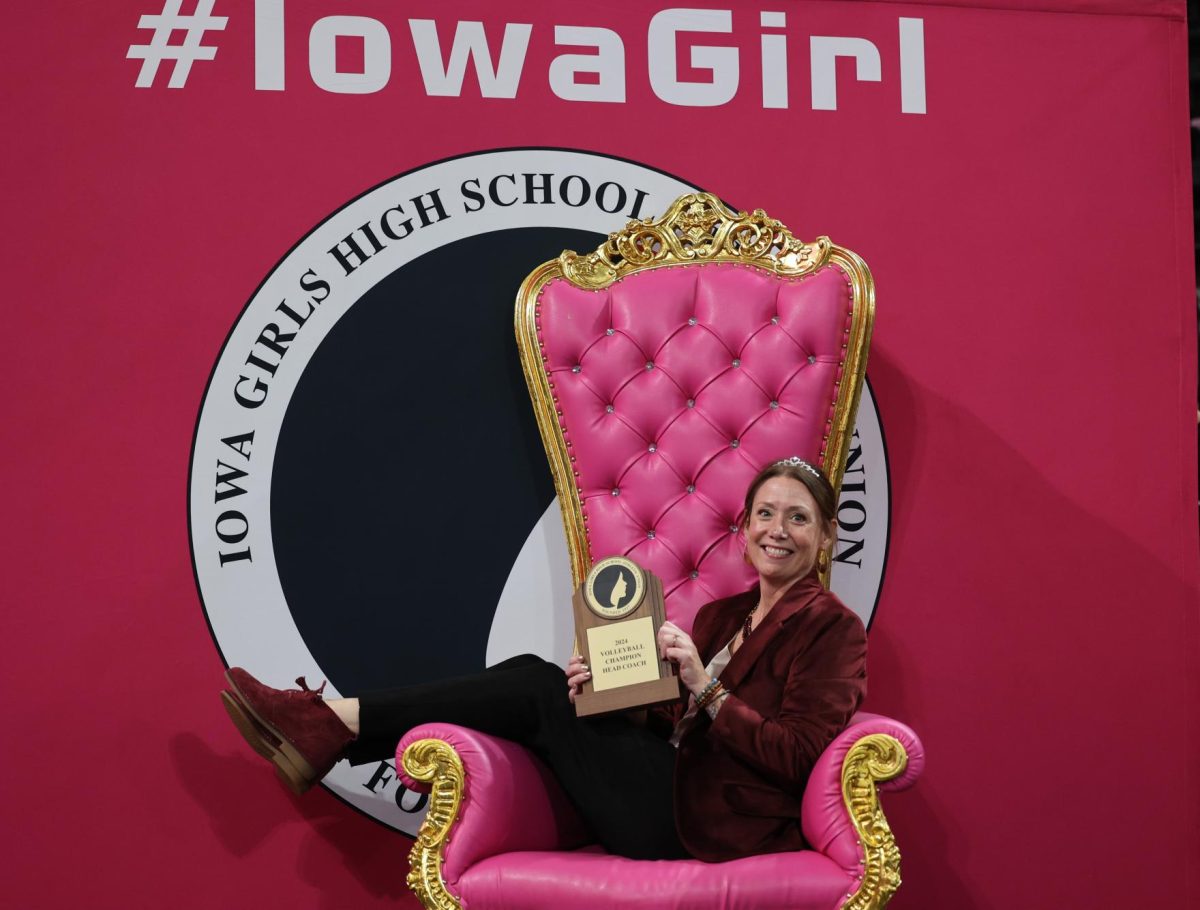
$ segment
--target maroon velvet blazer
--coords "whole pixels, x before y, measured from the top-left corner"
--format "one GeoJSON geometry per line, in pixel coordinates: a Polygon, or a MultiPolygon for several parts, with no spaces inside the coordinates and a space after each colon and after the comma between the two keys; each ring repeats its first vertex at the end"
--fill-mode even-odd
{"type": "MultiPolygon", "coordinates": [[[[827,745],[844,729],[866,692],[866,635],[862,622],[833,594],[825,590],[815,572],[795,583],[733,656],[720,679],[730,693],[713,722],[704,711],[679,743],[674,780],[675,819],[682,843],[694,856],[707,861],[721,861],[749,855],[802,849],[806,846],[799,823],[801,800],[810,771],[827,745]]],[[[757,585],[748,592],[708,604],[700,610],[693,627],[693,639],[705,664],[730,641],[759,597],[757,585]]]]}

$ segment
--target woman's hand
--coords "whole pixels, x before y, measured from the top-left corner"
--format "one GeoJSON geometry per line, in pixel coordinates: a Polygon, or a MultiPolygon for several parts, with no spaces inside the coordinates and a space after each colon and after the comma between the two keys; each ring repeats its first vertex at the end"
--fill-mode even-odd
{"type": "Polygon", "coordinates": [[[582,685],[591,678],[590,672],[584,661],[582,656],[577,654],[571,657],[566,668],[567,681],[569,686],[568,695],[570,701],[573,705],[577,696],[581,691],[582,685]]]}
{"type": "Polygon", "coordinates": [[[660,655],[678,665],[680,678],[693,695],[698,695],[710,680],[695,645],[690,636],[672,622],[666,620],[658,631],[657,642],[660,655]]]}

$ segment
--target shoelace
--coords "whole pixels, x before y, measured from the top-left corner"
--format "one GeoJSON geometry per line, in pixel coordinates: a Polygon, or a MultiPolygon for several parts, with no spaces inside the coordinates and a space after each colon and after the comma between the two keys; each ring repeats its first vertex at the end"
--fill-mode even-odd
{"type": "Polygon", "coordinates": [[[304,692],[312,694],[312,695],[321,696],[327,684],[327,680],[323,681],[321,685],[316,689],[314,690],[309,687],[306,681],[306,677],[302,676],[296,679],[296,683],[304,692]]]}

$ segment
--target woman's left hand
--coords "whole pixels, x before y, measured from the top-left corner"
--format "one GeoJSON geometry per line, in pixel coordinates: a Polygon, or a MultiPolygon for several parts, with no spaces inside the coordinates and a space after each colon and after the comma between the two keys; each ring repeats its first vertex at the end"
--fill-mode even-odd
{"type": "Polygon", "coordinates": [[[678,665],[680,678],[691,693],[695,696],[709,683],[710,679],[696,647],[690,636],[672,622],[666,620],[661,627],[656,638],[660,655],[678,665]]]}

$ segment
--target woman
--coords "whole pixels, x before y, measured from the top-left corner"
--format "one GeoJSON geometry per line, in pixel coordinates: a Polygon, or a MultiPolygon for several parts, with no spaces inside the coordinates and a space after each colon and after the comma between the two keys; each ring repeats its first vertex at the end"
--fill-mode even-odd
{"type": "Polygon", "coordinates": [[[354,698],[321,700],[320,691],[268,689],[239,667],[226,674],[233,689],[222,693],[225,706],[245,738],[297,793],[307,789],[343,757],[356,764],[392,757],[399,738],[417,724],[440,720],[523,742],[549,766],[602,845],[610,852],[635,858],[695,857],[711,862],[805,847],[799,823],[801,797],[812,765],[857,709],[865,692],[865,632],[860,621],[818,579],[835,539],[835,494],[823,473],[796,456],[767,466],[748,486],[742,521],[747,560],[759,574],[758,584],[745,593],[708,604],[698,612],[691,636],[668,620],[657,635],[660,651],[678,667],[680,680],[690,694],[687,703],[640,713],[577,720],[571,703],[591,674],[577,655],[564,671],[533,656],[514,658],[471,677],[354,698]]]}

